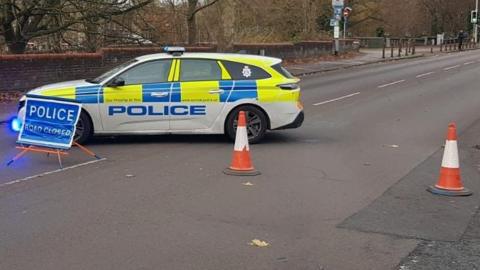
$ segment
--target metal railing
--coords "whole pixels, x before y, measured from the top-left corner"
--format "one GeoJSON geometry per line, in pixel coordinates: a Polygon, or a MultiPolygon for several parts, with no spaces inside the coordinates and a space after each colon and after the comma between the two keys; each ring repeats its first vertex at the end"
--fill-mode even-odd
{"type": "MultiPolygon", "coordinates": [[[[392,58],[413,55],[417,54],[417,39],[413,38],[388,38],[390,39],[385,38],[383,43],[382,58],[388,58],[387,53],[389,52],[389,57],[392,58]]],[[[455,38],[450,39],[445,39],[439,44],[435,44],[435,41],[430,41],[431,45],[423,46],[423,48],[430,46],[430,53],[441,52],[448,52],[478,49],[479,45],[470,40],[466,40],[461,43],[455,38]]]]}

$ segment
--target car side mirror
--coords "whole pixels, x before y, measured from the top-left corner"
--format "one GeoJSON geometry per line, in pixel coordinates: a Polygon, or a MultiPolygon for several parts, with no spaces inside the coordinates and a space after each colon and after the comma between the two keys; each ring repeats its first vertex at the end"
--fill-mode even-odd
{"type": "Polygon", "coordinates": [[[123,86],[125,85],[125,81],[124,79],[120,77],[117,77],[113,79],[107,84],[107,86],[112,87],[118,87],[123,86]]]}

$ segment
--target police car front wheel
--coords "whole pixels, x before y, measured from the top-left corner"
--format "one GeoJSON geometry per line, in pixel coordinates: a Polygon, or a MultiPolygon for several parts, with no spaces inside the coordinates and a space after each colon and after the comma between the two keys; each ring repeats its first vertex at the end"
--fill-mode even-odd
{"type": "Polygon", "coordinates": [[[268,120],[266,114],[261,110],[253,106],[242,106],[233,110],[229,115],[226,122],[226,134],[231,140],[235,140],[237,124],[238,115],[240,111],[245,111],[246,114],[248,138],[250,143],[256,143],[260,141],[265,135],[266,131],[268,127],[268,120]]]}
{"type": "Polygon", "coordinates": [[[86,142],[90,137],[92,133],[93,129],[92,128],[92,123],[89,117],[85,111],[82,111],[76,126],[76,131],[74,137],[74,141],[80,144],[82,144],[86,142]]]}

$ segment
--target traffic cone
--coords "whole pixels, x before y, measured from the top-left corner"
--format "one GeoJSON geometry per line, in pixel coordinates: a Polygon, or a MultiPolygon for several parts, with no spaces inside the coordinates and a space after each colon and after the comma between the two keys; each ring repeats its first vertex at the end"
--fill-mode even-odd
{"type": "Polygon", "coordinates": [[[248,136],[246,126],[246,116],[244,111],[240,111],[239,113],[236,134],[234,149],[232,160],[230,167],[226,168],[223,172],[228,175],[245,176],[253,176],[261,174],[253,166],[251,160],[248,140],[248,136]]]}
{"type": "Polygon", "coordinates": [[[447,138],[445,146],[444,151],[440,173],[440,176],[437,183],[433,186],[429,186],[427,190],[434,194],[450,196],[467,196],[472,195],[472,192],[465,188],[462,183],[460,173],[458,151],[457,142],[456,127],[455,123],[450,123],[448,127],[447,138]]]}

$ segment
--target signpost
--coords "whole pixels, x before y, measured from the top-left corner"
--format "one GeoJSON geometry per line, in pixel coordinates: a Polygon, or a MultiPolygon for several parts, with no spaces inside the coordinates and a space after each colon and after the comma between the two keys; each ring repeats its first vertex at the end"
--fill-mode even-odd
{"type": "Polygon", "coordinates": [[[56,154],[61,168],[62,166],[61,155],[67,155],[66,150],[69,150],[73,143],[89,155],[99,159],[97,155],[74,141],[76,126],[80,116],[82,105],[74,100],[49,97],[31,95],[27,95],[25,103],[25,114],[17,141],[21,145],[16,147],[22,151],[6,164],[8,166],[28,152],[37,152],[49,154],[56,154]]]}
{"type": "MultiPolygon", "coordinates": [[[[333,26],[334,28],[334,40],[335,44],[334,49],[334,54],[338,56],[339,48],[339,43],[340,33],[339,22],[341,19],[343,11],[344,5],[344,0],[332,0],[332,5],[334,12],[334,16],[332,20],[336,21],[333,26]]],[[[332,25],[332,21],[330,24],[332,25]]]]}
{"type": "Polygon", "coordinates": [[[332,5],[334,12],[334,18],[333,18],[336,22],[333,27],[334,27],[334,54],[338,56],[339,46],[340,30],[339,26],[339,22],[341,18],[344,5],[344,0],[332,0],[332,5]]]}

